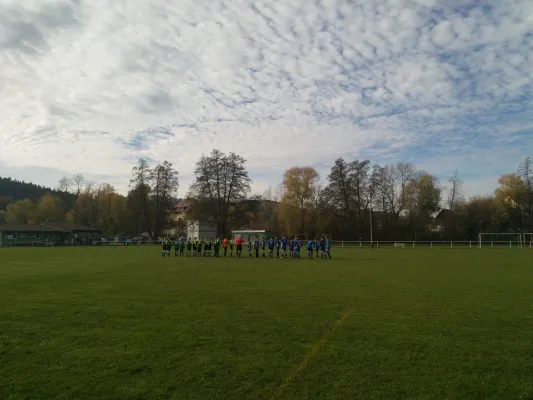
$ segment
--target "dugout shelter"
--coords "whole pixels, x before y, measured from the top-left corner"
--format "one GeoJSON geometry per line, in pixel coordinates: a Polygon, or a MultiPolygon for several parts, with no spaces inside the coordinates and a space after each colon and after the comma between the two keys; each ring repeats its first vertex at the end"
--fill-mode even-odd
{"type": "Polygon", "coordinates": [[[12,225],[6,224],[0,225],[0,247],[37,246],[76,245],[91,245],[100,240],[102,229],[66,223],[60,224],[22,225],[12,225]]]}

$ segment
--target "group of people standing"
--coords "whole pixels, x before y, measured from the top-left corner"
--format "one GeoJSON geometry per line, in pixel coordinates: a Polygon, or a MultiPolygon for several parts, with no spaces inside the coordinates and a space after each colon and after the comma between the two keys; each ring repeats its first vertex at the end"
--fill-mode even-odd
{"type": "MultiPolygon", "coordinates": [[[[255,238],[247,241],[248,256],[258,258],[288,258],[301,259],[301,248],[306,246],[308,259],[316,258],[331,259],[331,241],[324,237],[318,239],[308,240],[307,243],[297,238],[289,239],[283,235],[281,238],[255,238]]],[[[177,257],[221,257],[220,250],[222,247],[222,256],[227,257],[229,252],[229,258],[234,256],[238,258],[242,257],[243,246],[245,242],[243,238],[240,237],[235,239],[206,239],[202,240],[181,238],[174,242],[169,239],[164,239],[162,243],[162,257],[170,256],[172,248],[174,248],[174,256],[177,257]]]]}

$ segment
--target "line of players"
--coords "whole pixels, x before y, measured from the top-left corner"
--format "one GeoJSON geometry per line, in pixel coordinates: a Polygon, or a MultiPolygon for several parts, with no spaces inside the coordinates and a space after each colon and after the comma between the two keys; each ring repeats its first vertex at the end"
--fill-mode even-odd
{"type": "MultiPolygon", "coordinates": [[[[297,238],[289,239],[283,236],[280,238],[262,239],[256,238],[247,242],[248,257],[265,258],[292,258],[297,259],[301,258],[301,251],[302,247],[306,246],[308,258],[310,259],[314,258],[331,259],[331,241],[322,236],[320,239],[310,240],[306,244],[297,238]]],[[[172,247],[174,247],[174,256],[201,257],[220,257],[220,249],[223,248],[223,256],[226,257],[229,249],[229,257],[233,257],[234,249],[236,258],[241,258],[244,241],[241,237],[234,241],[226,239],[222,240],[218,239],[213,240],[209,239],[202,240],[182,238],[174,242],[168,239],[164,239],[162,243],[162,257],[170,256],[172,247]]]]}

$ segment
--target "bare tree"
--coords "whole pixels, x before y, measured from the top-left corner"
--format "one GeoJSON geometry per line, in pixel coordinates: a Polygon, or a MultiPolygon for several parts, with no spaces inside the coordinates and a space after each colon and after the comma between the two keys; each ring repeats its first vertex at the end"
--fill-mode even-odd
{"type": "Polygon", "coordinates": [[[398,163],[395,169],[398,182],[398,191],[397,200],[398,208],[396,212],[397,217],[406,207],[408,205],[409,199],[407,188],[408,188],[408,184],[417,179],[417,173],[416,169],[412,164],[408,163],[398,163]]]}
{"type": "Polygon", "coordinates": [[[327,205],[326,201],[325,192],[323,188],[319,184],[316,189],[313,200],[312,206],[309,211],[308,234],[309,232],[310,237],[316,237],[316,235],[320,233],[319,231],[319,223],[322,218],[326,215],[327,205]]]}
{"type": "Polygon", "coordinates": [[[463,181],[459,178],[458,173],[457,168],[453,176],[447,181],[452,185],[449,189],[447,203],[448,207],[451,211],[455,211],[455,206],[458,201],[462,199],[463,195],[462,190],[463,181]]]}
{"type": "Polygon", "coordinates": [[[407,191],[409,183],[416,179],[416,169],[412,164],[406,163],[399,163],[395,165],[388,165],[383,168],[381,172],[381,177],[380,190],[383,202],[383,212],[391,215],[396,218],[398,218],[408,205],[409,199],[408,193],[407,191]]]}
{"type": "Polygon", "coordinates": [[[202,156],[196,165],[195,174],[195,182],[190,186],[189,196],[202,201],[206,200],[210,205],[211,215],[217,225],[217,230],[219,235],[225,235],[229,233],[229,222],[231,214],[235,212],[240,204],[246,197],[250,191],[250,186],[251,180],[248,175],[245,165],[246,160],[235,153],[225,154],[215,148],[209,156],[202,156]]]}
{"type": "MultiPolygon", "coordinates": [[[[90,180],[91,181],[84,181],[83,188],[83,192],[92,194],[97,193],[100,188],[100,185],[96,185],[98,184],[94,181],[90,180]]],[[[81,194],[81,189],[80,192],[81,194]]]]}
{"type": "Polygon", "coordinates": [[[73,184],[72,179],[68,176],[63,176],[58,183],[57,190],[59,191],[66,192],[70,192],[71,188],[72,190],[73,184]]]}
{"type": "Polygon", "coordinates": [[[269,188],[263,193],[262,198],[262,202],[264,215],[266,220],[269,232],[271,231],[272,225],[272,221],[276,208],[276,204],[279,200],[276,195],[273,191],[270,185],[269,188]]]}
{"type": "Polygon", "coordinates": [[[74,193],[77,197],[81,193],[86,183],[86,181],[83,175],[78,173],[78,174],[73,175],[71,178],[72,185],[73,187],[74,193]]]}

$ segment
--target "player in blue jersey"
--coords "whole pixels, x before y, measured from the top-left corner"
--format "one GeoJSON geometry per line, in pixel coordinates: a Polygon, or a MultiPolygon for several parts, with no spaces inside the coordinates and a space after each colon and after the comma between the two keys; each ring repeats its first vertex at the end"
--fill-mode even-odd
{"type": "Polygon", "coordinates": [[[275,244],[275,240],[272,238],[270,238],[268,242],[268,256],[269,258],[273,258],[273,252],[275,244]]]}
{"type": "Polygon", "coordinates": [[[307,244],[307,251],[308,257],[309,259],[313,258],[313,241],[311,240],[309,240],[307,244]]]}
{"type": "Polygon", "coordinates": [[[249,257],[252,257],[252,241],[253,240],[249,239],[247,245],[249,257]]]}
{"type": "Polygon", "coordinates": [[[324,259],[326,258],[326,242],[324,238],[322,237],[320,240],[319,245],[321,253],[321,258],[324,259]]]}
{"type": "Polygon", "coordinates": [[[256,237],[254,240],[254,249],[256,258],[259,258],[259,252],[260,242],[258,238],[256,237]]]}
{"type": "Polygon", "coordinates": [[[294,240],[289,240],[289,257],[292,258],[294,257],[294,240]]]}
{"type": "Polygon", "coordinates": [[[331,242],[328,238],[328,240],[326,240],[326,257],[330,259],[331,259],[331,242]]]}
{"type": "Polygon", "coordinates": [[[281,241],[280,239],[275,239],[276,253],[276,257],[278,258],[280,257],[280,253],[281,241]]]}
{"type": "Polygon", "coordinates": [[[315,239],[314,242],[314,246],[317,260],[319,257],[319,241],[315,239]]]}
{"type": "Polygon", "coordinates": [[[294,257],[299,260],[300,256],[301,242],[297,239],[295,239],[294,244],[294,257]]]}

